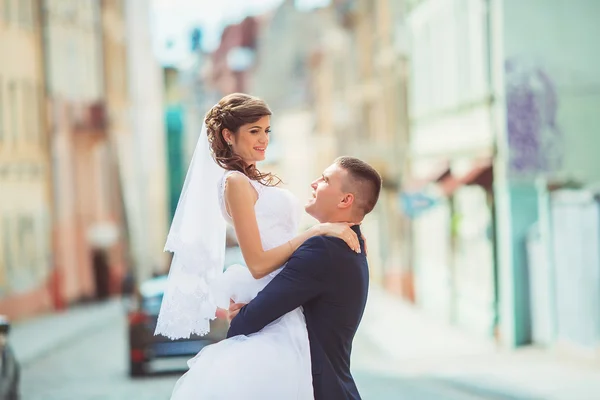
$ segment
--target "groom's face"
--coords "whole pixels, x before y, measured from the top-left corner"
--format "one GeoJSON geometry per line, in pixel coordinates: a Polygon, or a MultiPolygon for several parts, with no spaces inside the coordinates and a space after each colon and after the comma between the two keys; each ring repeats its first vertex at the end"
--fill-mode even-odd
{"type": "Polygon", "coordinates": [[[344,200],[347,194],[342,190],[344,181],[348,173],[337,164],[333,164],[323,171],[323,175],[311,183],[312,193],[311,197],[305,206],[306,212],[321,222],[331,222],[334,214],[342,207],[344,207],[344,200]]]}

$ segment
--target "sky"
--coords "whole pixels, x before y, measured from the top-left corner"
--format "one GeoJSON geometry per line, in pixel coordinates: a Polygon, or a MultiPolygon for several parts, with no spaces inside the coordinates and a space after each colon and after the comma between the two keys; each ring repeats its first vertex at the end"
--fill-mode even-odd
{"type": "MultiPolygon", "coordinates": [[[[201,26],[203,33],[203,47],[208,51],[214,50],[218,45],[221,32],[224,26],[238,22],[248,15],[256,15],[274,9],[285,0],[153,0],[152,20],[154,39],[154,49],[160,61],[164,64],[173,64],[179,62],[188,54],[190,44],[189,35],[194,26],[201,26]]],[[[323,6],[328,4],[330,0],[295,0],[298,8],[304,9],[323,6]]]]}

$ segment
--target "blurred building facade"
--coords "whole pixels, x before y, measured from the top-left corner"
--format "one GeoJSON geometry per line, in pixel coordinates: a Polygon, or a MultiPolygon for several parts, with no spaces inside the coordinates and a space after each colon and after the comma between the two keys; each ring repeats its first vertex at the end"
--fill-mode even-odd
{"type": "Polygon", "coordinates": [[[316,129],[319,163],[327,165],[338,155],[353,155],[370,163],[382,174],[383,188],[378,206],[363,225],[363,230],[369,239],[369,249],[373,279],[412,300],[412,279],[408,259],[403,258],[403,230],[406,224],[399,206],[399,186],[405,170],[406,149],[408,137],[408,125],[406,96],[407,62],[403,28],[404,20],[402,2],[383,0],[340,1],[334,1],[328,9],[329,21],[318,50],[313,53],[311,62],[313,71],[314,109],[317,118],[316,129]]]}
{"type": "Polygon", "coordinates": [[[164,88],[161,68],[153,52],[150,19],[150,2],[143,0],[126,0],[125,5],[125,31],[127,55],[127,87],[130,101],[129,118],[132,135],[121,137],[119,157],[121,168],[125,205],[128,222],[131,251],[131,261],[138,280],[145,280],[155,272],[163,271],[167,268],[169,256],[163,250],[168,230],[168,219],[166,141],[164,118],[164,88]]]}
{"type": "Polygon", "coordinates": [[[237,92],[246,92],[249,87],[249,83],[252,69],[255,63],[256,53],[257,38],[260,28],[261,21],[256,17],[249,16],[245,18],[239,23],[226,26],[222,33],[220,42],[218,47],[211,55],[208,80],[208,84],[219,93],[221,97],[227,94],[237,92]]]}
{"type": "Polygon", "coordinates": [[[512,347],[533,342],[548,346],[564,345],[597,355],[600,344],[599,298],[598,205],[594,198],[598,181],[598,159],[589,152],[598,144],[597,126],[598,92],[600,73],[594,68],[593,39],[599,32],[590,15],[599,15],[599,3],[588,1],[545,3],[541,2],[454,0],[407,1],[407,21],[411,40],[410,121],[410,179],[402,183],[407,198],[418,193],[428,206],[413,218],[413,255],[417,302],[425,309],[446,320],[512,347]],[[560,30],[553,24],[560,20],[560,30]]]}
{"type": "Polygon", "coordinates": [[[45,49],[45,58],[47,62],[48,92],[53,168],[54,216],[53,236],[54,246],[54,270],[58,284],[55,288],[54,295],[57,306],[86,298],[106,298],[115,288],[115,278],[119,276],[123,265],[120,203],[117,194],[118,181],[114,180],[114,157],[109,136],[104,69],[104,50],[102,46],[102,15],[99,1],[62,1],[46,0],[43,5],[45,49]]]}
{"type": "Polygon", "coordinates": [[[600,116],[596,111],[600,106],[600,70],[594,67],[599,57],[594,39],[600,32],[600,27],[594,22],[600,14],[600,4],[591,0],[559,1],[549,6],[541,2],[504,1],[491,4],[493,85],[496,97],[505,100],[497,105],[498,157],[495,167],[496,193],[498,208],[498,255],[502,338],[505,343],[516,345],[532,342],[550,347],[563,347],[597,357],[600,353],[600,265],[598,258],[598,205],[599,161],[595,151],[599,143],[600,116]],[[530,251],[523,253],[523,246],[532,232],[532,227],[537,227],[541,262],[536,262],[530,251]]]}
{"type": "Polygon", "coordinates": [[[0,216],[2,223],[0,230],[0,311],[12,317],[19,315],[27,315],[49,308],[51,304],[49,285],[52,267],[51,252],[52,248],[51,234],[52,212],[51,181],[52,175],[49,148],[49,141],[45,115],[45,82],[42,31],[40,21],[40,1],[5,2],[0,12],[0,52],[3,61],[0,65],[0,185],[2,196],[0,204],[0,216]]]}
{"type": "Polygon", "coordinates": [[[484,335],[493,335],[497,318],[496,268],[493,235],[494,230],[493,217],[494,210],[492,168],[495,145],[491,76],[489,10],[485,1],[409,2],[407,24],[411,39],[411,69],[410,114],[411,126],[409,162],[411,174],[404,187],[408,196],[416,191],[426,192],[436,200],[436,205],[413,221],[413,239],[412,248],[417,300],[422,307],[448,321],[465,326],[484,335]]]}
{"type": "Polygon", "coordinates": [[[179,84],[178,89],[183,110],[184,131],[182,164],[187,168],[192,157],[201,131],[205,116],[209,109],[219,101],[223,94],[218,88],[212,84],[211,76],[212,54],[203,49],[203,31],[199,28],[193,28],[190,37],[190,54],[181,64],[176,66],[179,78],[179,84]]]}
{"type": "Polygon", "coordinates": [[[151,47],[149,2],[133,0],[50,0],[6,2],[0,11],[0,52],[4,61],[0,67],[0,183],[5,201],[1,202],[0,255],[0,312],[12,318],[23,318],[35,313],[61,308],[78,301],[104,298],[119,291],[122,278],[127,272],[143,279],[164,268],[168,260],[163,250],[167,229],[165,134],[162,122],[162,84],[159,67],[151,47]]]}
{"type": "Polygon", "coordinates": [[[286,163],[297,165],[310,158],[315,175],[339,155],[352,154],[373,163],[385,179],[381,203],[363,227],[369,240],[373,280],[414,302],[422,309],[446,321],[508,346],[536,343],[550,345],[563,342],[595,353],[600,339],[600,324],[593,315],[597,314],[600,266],[596,259],[598,240],[580,238],[587,243],[585,250],[554,227],[561,226],[575,237],[584,230],[594,237],[600,229],[583,226],[583,220],[598,221],[594,187],[598,182],[596,160],[588,151],[596,145],[597,117],[588,113],[597,108],[598,72],[590,68],[591,38],[597,33],[588,15],[597,15],[597,4],[586,0],[578,1],[566,12],[567,2],[547,7],[540,2],[462,0],[384,1],[336,1],[311,17],[319,26],[302,32],[294,27],[306,17],[286,1],[266,21],[259,34],[256,66],[252,73],[250,91],[266,99],[274,109],[272,151],[265,165],[294,181],[307,180],[308,173],[286,170],[286,163]],[[589,277],[585,284],[567,272],[566,256],[580,249],[587,259],[577,264],[574,275],[589,277]],[[297,119],[302,89],[306,81],[310,86],[306,104],[314,105],[304,119],[297,119]],[[517,38],[528,36],[528,21],[535,19],[537,35],[523,42],[517,38]],[[559,15],[569,15],[561,24],[566,36],[551,28],[551,21],[560,21],[559,15]],[[303,69],[293,69],[304,60],[309,67],[308,79],[302,80],[303,69]],[[576,193],[556,191],[564,186],[582,188],[576,193]],[[564,59],[560,44],[569,43],[569,57],[564,59]],[[569,314],[570,303],[587,313],[569,314]],[[300,138],[310,145],[309,152],[296,140],[300,138]],[[291,142],[298,158],[287,153],[291,142]],[[582,289],[576,296],[576,281],[582,289]],[[304,35],[304,44],[296,43],[304,35]]]}
{"type": "MultiPolygon", "coordinates": [[[[264,99],[272,110],[270,142],[266,160],[259,167],[264,170],[275,173],[283,179],[283,186],[288,189],[303,203],[309,198],[311,191],[310,184],[331,162],[316,165],[317,153],[313,128],[315,124],[310,86],[310,57],[324,29],[324,10],[301,11],[297,10],[292,0],[286,0],[274,12],[263,17],[263,22],[257,40],[256,63],[252,71],[252,77],[250,81],[250,93],[264,99]]],[[[305,229],[317,222],[303,211],[301,221],[301,229],[305,229]]]]}
{"type": "Polygon", "coordinates": [[[120,265],[114,265],[112,276],[112,292],[117,291],[117,283],[121,282],[132,266],[129,244],[130,235],[125,210],[125,201],[123,189],[124,184],[122,170],[122,164],[119,159],[119,148],[120,138],[132,135],[129,112],[131,106],[127,84],[127,45],[125,25],[125,0],[101,0],[101,27],[102,39],[104,99],[106,103],[107,127],[107,147],[110,154],[110,161],[104,165],[105,169],[110,181],[113,182],[111,195],[116,224],[121,239],[114,250],[114,263],[120,263],[120,265]]]}

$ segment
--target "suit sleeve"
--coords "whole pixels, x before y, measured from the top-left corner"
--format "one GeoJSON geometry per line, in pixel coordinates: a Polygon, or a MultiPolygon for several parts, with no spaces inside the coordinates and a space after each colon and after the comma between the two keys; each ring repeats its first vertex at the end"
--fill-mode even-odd
{"type": "Polygon", "coordinates": [[[324,237],[312,237],[296,250],[280,273],[248,304],[241,309],[239,313],[231,322],[227,337],[231,337],[239,335],[248,335],[259,331],[273,321],[314,298],[318,297],[322,292],[324,287],[324,276],[329,263],[329,255],[324,237]]]}

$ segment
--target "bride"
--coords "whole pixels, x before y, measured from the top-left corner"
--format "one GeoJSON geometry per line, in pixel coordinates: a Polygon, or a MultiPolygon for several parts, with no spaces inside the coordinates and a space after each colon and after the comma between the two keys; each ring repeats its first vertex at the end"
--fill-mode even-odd
{"type": "MultiPolygon", "coordinates": [[[[347,223],[317,224],[301,234],[297,234],[301,208],[290,192],[277,186],[280,181],[275,175],[258,171],[256,162],[264,160],[269,141],[271,111],[263,100],[245,94],[236,93],[226,96],[206,114],[205,123],[189,168],[165,249],[174,253],[165,294],[158,319],[156,333],[175,339],[209,332],[209,320],[214,319],[217,308],[228,309],[230,300],[246,304],[269,283],[292,254],[305,240],[318,235],[328,235],[342,238],[354,251],[360,251],[357,235],[347,223]],[[235,265],[222,272],[224,259],[226,222],[233,226],[247,267],[235,265]]],[[[189,369],[176,384],[171,398],[178,400],[205,399],[268,399],[313,399],[312,379],[309,342],[303,312],[298,307],[255,334],[234,337],[206,347],[188,363],[189,369]]]]}

